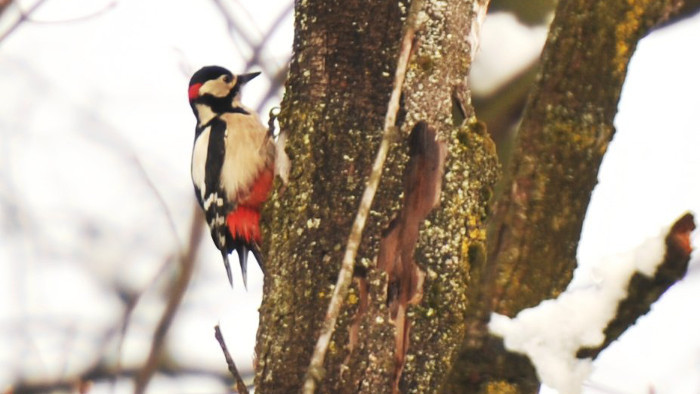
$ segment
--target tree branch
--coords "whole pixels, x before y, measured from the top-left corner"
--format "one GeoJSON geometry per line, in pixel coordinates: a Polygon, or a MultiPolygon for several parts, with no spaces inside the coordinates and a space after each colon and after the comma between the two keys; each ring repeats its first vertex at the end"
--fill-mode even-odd
{"type": "Polygon", "coordinates": [[[676,23],[693,16],[700,12],[700,0],[684,0],[682,5],[673,13],[667,21],[659,25],[658,28],[662,27],[667,26],[671,24],[676,23]]]}
{"type": "Polygon", "coordinates": [[[179,307],[190,280],[193,270],[203,231],[203,218],[199,207],[193,205],[193,218],[191,223],[189,240],[187,250],[181,252],[179,262],[180,271],[178,276],[169,295],[168,302],[154,333],[150,352],[147,360],[137,375],[135,381],[135,393],[140,394],[144,393],[149,382],[159,363],[167,332],[179,307]]]}
{"type": "MultiPolygon", "coordinates": [[[[463,352],[491,351],[483,347],[488,334],[485,325],[492,312],[513,316],[523,309],[539,304],[542,300],[555,297],[563,291],[571,280],[576,263],[576,251],[583,221],[593,188],[597,182],[597,172],[614,130],[613,122],[628,63],[640,38],[673,15],[684,2],[680,0],[625,2],[562,0],[558,4],[541,60],[541,67],[535,87],[530,95],[518,133],[513,159],[492,216],[488,236],[488,257],[471,267],[473,285],[470,286],[469,337],[465,341],[463,352]]],[[[474,372],[472,382],[460,388],[466,391],[480,391],[490,382],[500,378],[479,373],[495,368],[473,359],[469,363],[454,367],[461,372],[452,376],[474,372]]],[[[511,382],[511,388],[517,391],[532,386],[538,377],[524,372],[521,379],[511,382]]]]}
{"type": "Polygon", "coordinates": [[[600,346],[593,348],[581,348],[577,354],[577,358],[596,358],[599,353],[620,337],[626,330],[636,322],[638,318],[648,313],[652,305],[674,284],[685,276],[692,251],[690,243],[690,233],[696,228],[692,214],[687,213],[675,222],[665,239],[666,247],[666,252],[663,260],[657,268],[656,273],[650,277],[638,272],[633,275],[627,287],[627,296],[619,302],[615,318],[609,322],[604,331],[605,339],[600,346]]]}
{"type": "MultiPolygon", "coordinates": [[[[590,358],[594,358],[616,339],[642,315],[648,312],[652,304],[673,284],[685,275],[692,250],[690,243],[690,233],[695,227],[692,216],[686,213],[669,229],[645,241],[630,251],[599,262],[596,278],[571,286],[555,299],[545,301],[534,307],[522,311],[513,319],[497,314],[493,315],[489,324],[490,332],[502,337],[508,351],[526,354],[537,370],[537,376],[541,381],[559,392],[578,392],[591,372],[590,358]]],[[[531,387],[537,380],[533,379],[523,381],[531,387]]],[[[510,381],[508,375],[500,377],[510,381]]]]}
{"type": "Polygon", "coordinates": [[[225,358],[228,368],[236,383],[236,387],[239,393],[244,394],[248,394],[247,387],[242,378],[236,366],[234,361],[229,352],[221,332],[218,323],[215,327],[215,337],[219,344],[221,348],[225,358]]]}
{"type": "Polygon", "coordinates": [[[113,10],[117,6],[118,2],[115,0],[106,5],[102,8],[93,12],[84,15],[76,16],[71,18],[59,20],[40,20],[32,18],[28,13],[22,12],[21,14],[25,21],[37,24],[64,24],[69,23],[82,22],[90,20],[99,17],[108,12],[113,10]]]}
{"type": "Polygon", "coordinates": [[[0,44],[19,27],[22,23],[27,21],[31,14],[35,11],[42,5],[47,1],[45,0],[39,0],[32,5],[29,9],[25,11],[20,13],[20,16],[4,33],[0,34],[0,44]]]}
{"type": "Polygon", "coordinates": [[[630,4],[598,0],[594,2],[560,1],[542,57],[542,66],[535,90],[531,94],[519,132],[516,151],[504,191],[496,206],[489,235],[489,257],[481,287],[486,289],[488,301],[483,306],[488,311],[492,306],[497,312],[512,316],[521,310],[560,293],[569,282],[576,264],[575,255],[583,220],[593,188],[597,181],[597,171],[608,144],[614,133],[613,120],[628,63],[640,38],[667,19],[683,1],[671,0],[630,4]],[[586,26],[596,26],[593,31],[586,26]]]}
{"type": "MultiPolygon", "coordinates": [[[[86,373],[78,377],[65,377],[60,380],[50,381],[44,381],[20,382],[10,387],[11,391],[3,391],[4,394],[16,393],[31,394],[42,394],[50,392],[73,392],[79,387],[83,387],[93,382],[99,382],[111,379],[121,378],[132,379],[140,373],[140,369],[124,369],[116,370],[104,364],[98,363],[86,373]]],[[[222,374],[218,371],[193,367],[182,367],[169,365],[160,367],[158,372],[164,375],[173,378],[180,378],[190,376],[207,377],[221,381],[223,385],[228,385],[230,380],[228,374],[222,374]]]]}

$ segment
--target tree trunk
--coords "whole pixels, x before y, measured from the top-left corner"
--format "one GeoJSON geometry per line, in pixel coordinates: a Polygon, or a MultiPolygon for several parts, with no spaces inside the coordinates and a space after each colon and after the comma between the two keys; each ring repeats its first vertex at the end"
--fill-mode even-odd
{"type": "MultiPolygon", "coordinates": [[[[485,2],[424,1],[403,91],[402,109],[379,188],[356,259],[355,279],[342,311],[325,360],[320,392],[435,392],[448,372],[465,329],[466,289],[470,260],[484,258],[486,206],[497,172],[496,152],[483,126],[474,119],[465,82],[471,61],[471,48],[467,39],[476,19],[476,11],[485,7],[485,2]],[[438,205],[423,218],[408,218],[413,175],[433,156],[421,156],[427,150],[445,145],[448,149],[444,168],[436,168],[444,177],[438,205]],[[376,265],[382,248],[382,256],[409,256],[397,263],[376,265]],[[418,134],[409,145],[409,133],[421,119],[427,122],[418,134]],[[427,137],[433,131],[439,136],[438,146],[427,137]],[[418,281],[410,282],[401,273],[411,272],[418,281]]],[[[289,133],[287,150],[293,163],[289,186],[274,196],[265,213],[266,275],[258,336],[256,390],[263,392],[299,392],[335,281],[349,232],[379,143],[409,3],[401,2],[317,1],[296,3],[294,53],[280,119],[282,129],[289,133]]],[[[431,172],[442,162],[438,160],[432,163],[431,172]]]]}

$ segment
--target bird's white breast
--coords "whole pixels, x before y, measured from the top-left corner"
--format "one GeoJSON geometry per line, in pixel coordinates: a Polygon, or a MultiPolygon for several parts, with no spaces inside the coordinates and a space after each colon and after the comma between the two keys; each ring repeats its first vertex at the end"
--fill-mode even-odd
{"type": "Polygon", "coordinates": [[[205,180],[205,172],[210,133],[211,127],[206,127],[196,140],[194,145],[192,157],[191,170],[191,174],[193,182],[200,190],[200,196],[203,200],[206,193],[205,180]]]}
{"type": "Polygon", "coordinates": [[[220,116],[227,124],[226,137],[226,150],[221,177],[221,183],[231,201],[235,201],[245,196],[255,179],[266,165],[271,165],[270,148],[272,142],[267,136],[267,129],[263,126],[258,117],[252,110],[249,114],[227,113],[220,116]]]}

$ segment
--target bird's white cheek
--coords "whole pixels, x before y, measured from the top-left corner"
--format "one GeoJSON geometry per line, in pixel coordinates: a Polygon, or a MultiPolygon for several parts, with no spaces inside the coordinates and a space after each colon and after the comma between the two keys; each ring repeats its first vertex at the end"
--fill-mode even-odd
{"type": "Polygon", "coordinates": [[[231,87],[230,85],[225,83],[218,79],[208,80],[210,81],[205,82],[199,90],[200,95],[208,94],[217,97],[223,97],[227,96],[230,91],[231,87]]]}

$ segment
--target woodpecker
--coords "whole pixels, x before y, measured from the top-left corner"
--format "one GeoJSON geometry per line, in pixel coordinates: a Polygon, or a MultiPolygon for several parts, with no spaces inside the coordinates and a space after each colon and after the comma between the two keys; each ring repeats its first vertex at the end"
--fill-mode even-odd
{"type": "Polygon", "coordinates": [[[189,102],[197,121],[191,165],[191,174],[197,200],[204,212],[214,244],[221,252],[230,285],[233,286],[232,277],[228,256],[234,249],[238,253],[244,284],[247,288],[247,252],[251,251],[264,271],[260,250],[261,238],[259,223],[261,207],[268,197],[274,180],[276,149],[274,140],[256,112],[241,104],[241,90],[245,84],[260,74],[259,72],[237,75],[220,66],[206,66],[194,73],[190,80],[188,92],[189,102]]]}

